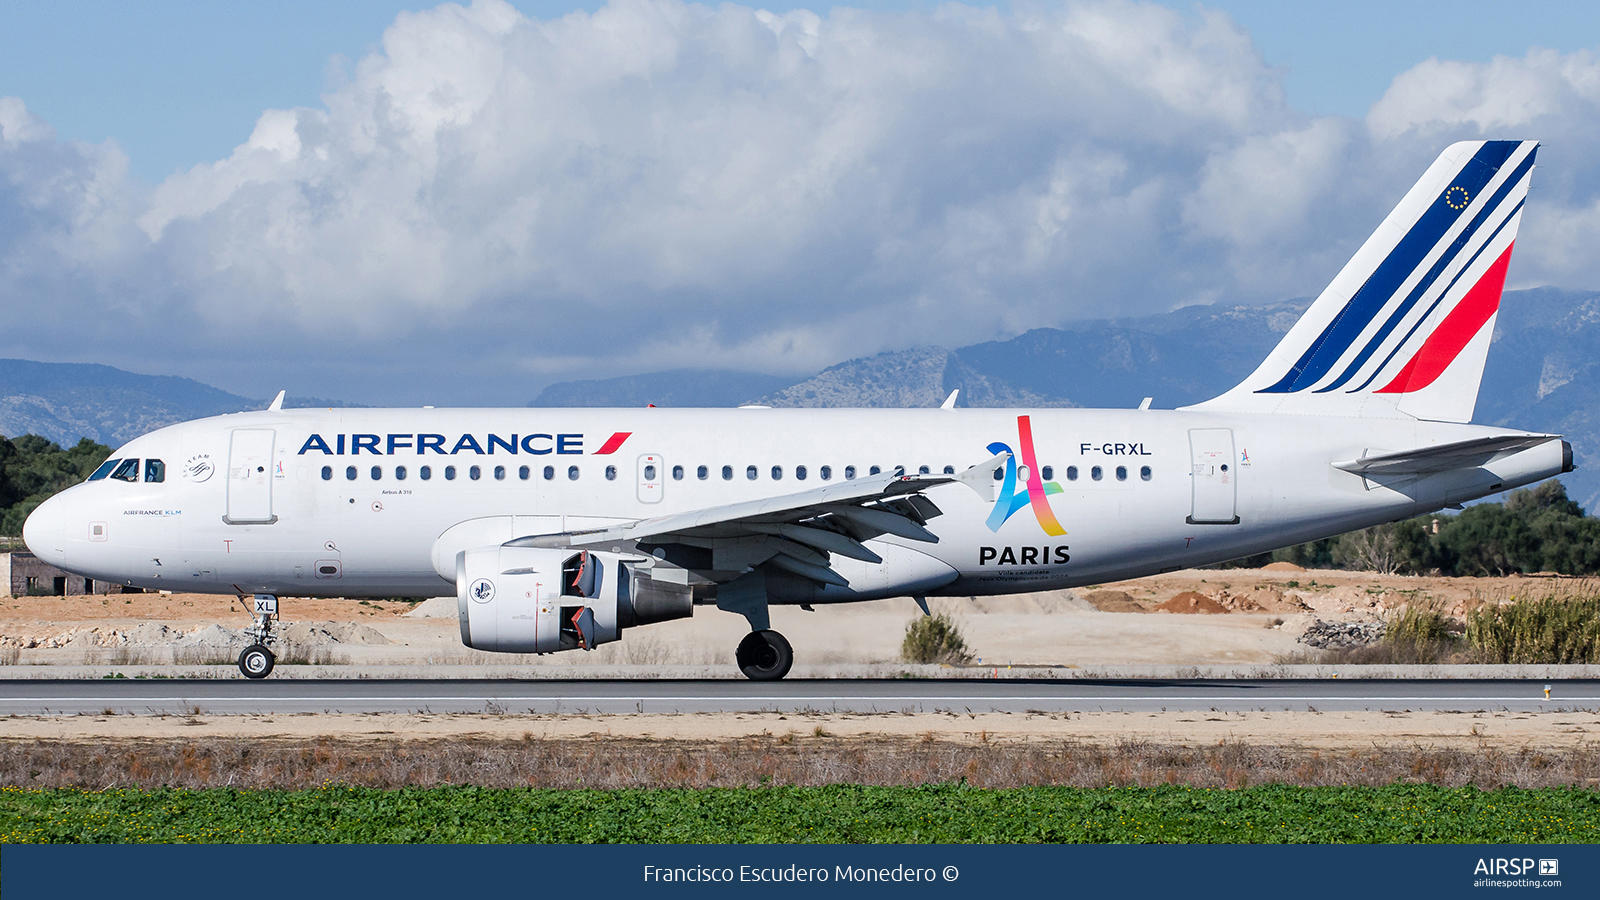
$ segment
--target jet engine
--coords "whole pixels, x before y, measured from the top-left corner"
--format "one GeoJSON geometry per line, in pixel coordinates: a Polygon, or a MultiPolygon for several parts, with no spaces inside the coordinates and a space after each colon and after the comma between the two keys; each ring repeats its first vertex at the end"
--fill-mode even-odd
{"type": "Polygon", "coordinates": [[[565,549],[519,548],[495,545],[460,552],[455,559],[461,641],[470,648],[496,652],[546,653],[579,648],[590,650],[601,644],[619,640],[624,628],[693,616],[692,587],[669,579],[677,570],[656,571],[658,561],[652,557],[565,549]]]}

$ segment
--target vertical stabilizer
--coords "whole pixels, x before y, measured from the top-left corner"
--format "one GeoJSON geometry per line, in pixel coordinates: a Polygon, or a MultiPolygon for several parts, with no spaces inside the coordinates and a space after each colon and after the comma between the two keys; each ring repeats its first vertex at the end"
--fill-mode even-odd
{"type": "Polygon", "coordinates": [[[1463,423],[1471,419],[1537,149],[1536,141],[1476,141],[1453,144],[1442,153],[1253,374],[1229,392],[1190,409],[1358,416],[1403,417],[1463,423]]]}

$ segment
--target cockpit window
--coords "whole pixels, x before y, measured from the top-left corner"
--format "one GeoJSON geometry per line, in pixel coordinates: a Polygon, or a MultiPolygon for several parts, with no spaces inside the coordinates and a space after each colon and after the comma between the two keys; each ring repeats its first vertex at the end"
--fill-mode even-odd
{"type": "Polygon", "coordinates": [[[115,479],[136,483],[139,479],[139,460],[135,458],[130,458],[125,460],[112,471],[109,477],[115,479]]]}
{"type": "Polygon", "coordinates": [[[164,461],[157,459],[146,459],[144,469],[144,481],[147,483],[160,483],[164,482],[165,474],[165,465],[164,461]]]}
{"type": "Polygon", "coordinates": [[[89,481],[100,480],[106,478],[109,474],[122,460],[119,458],[113,458],[106,461],[89,476],[89,481]]]}

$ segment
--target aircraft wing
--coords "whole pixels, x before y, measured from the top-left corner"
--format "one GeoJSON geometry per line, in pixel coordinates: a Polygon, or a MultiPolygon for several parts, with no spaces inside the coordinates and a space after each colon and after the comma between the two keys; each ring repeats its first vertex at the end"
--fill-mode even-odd
{"type": "Polygon", "coordinates": [[[508,542],[506,547],[598,547],[623,543],[676,544],[711,552],[694,569],[715,581],[727,580],[766,562],[818,582],[844,585],[848,583],[828,566],[830,552],[877,564],[883,559],[862,542],[886,534],[934,544],[939,538],[924,527],[927,521],[943,513],[922,491],[943,484],[963,482],[986,498],[993,499],[993,470],[1004,465],[1009,454],[1001,454],[960,474],[876,475],[772,498],[736,503],[650,518],[600,529],[521,537],[508,542]]]}
{"type": "Polygon", "coordinates": [[[1530,433],[1494,436],[1431,446],[1411,450],[1364,456],[1358,459],[1332,463],[1336,468],[1364,476],[1376,475],[1424,474],[1483,465],[1499,455],[1516,452],[1559,439],[1559,435],[1530,433]]]}

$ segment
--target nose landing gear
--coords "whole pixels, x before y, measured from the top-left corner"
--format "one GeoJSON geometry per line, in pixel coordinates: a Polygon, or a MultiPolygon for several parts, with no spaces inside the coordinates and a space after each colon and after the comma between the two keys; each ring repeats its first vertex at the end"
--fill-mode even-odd
{"type": "MultiPolygon", "coordinates": [[[[269,647],[277,640],[272,627],[278,613],[277,598],[269,594],[255,594],[253,600],[252,613],[254,617],[254,624],[243,633],[254,642],[239,655],[238,666],[244,676],[251,679],[264,678],[270,674],[275,664],[275,655],[269,647]]],[[[245,599],[241,593],[239,600],[243,603],[245,599]]]]}

